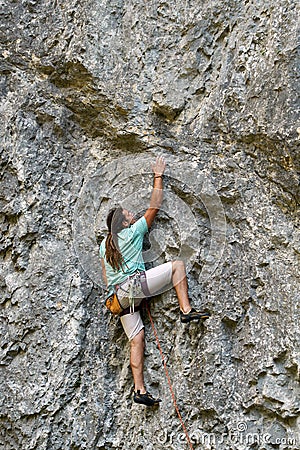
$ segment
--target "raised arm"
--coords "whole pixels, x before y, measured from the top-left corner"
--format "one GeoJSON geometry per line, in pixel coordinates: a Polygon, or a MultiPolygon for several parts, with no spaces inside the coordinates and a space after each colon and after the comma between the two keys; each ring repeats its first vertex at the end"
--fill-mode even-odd
{"type": "Polygon", "coordinates": [[[154,181],[153,188],[151,196],[150,205],[146,212],[144,216],[146,220],[148,228],[150,228],[157,213],[161,206],[162,201],[163,197],[163,176],[166,164],[163,157],[157,157],[155,164],[152,165],[152,170],[154,174],[154,181]]]}

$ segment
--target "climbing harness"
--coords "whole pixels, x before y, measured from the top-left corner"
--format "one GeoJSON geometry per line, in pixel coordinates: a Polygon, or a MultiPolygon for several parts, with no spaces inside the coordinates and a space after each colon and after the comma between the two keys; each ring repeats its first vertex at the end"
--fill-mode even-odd
{"type": "Polygon", "coordinates": [[[135,306],[135,301],[134,301],[136,294],[145,282],[145,271],[136,271],[135,273],[127,277],[123,282],[119,284],[114,286],[111,291],[105,291],[104,301],[105,307],[111,311],[115,316],[122,316],[128,314],[132,314],[140,309],[139,306],[135,306]],[[118,292],[119,290],[124,292],[126,294],[125,297],[121,295],[119,297],[118,292]],[[127,297],[129,305],[128,307],[124,306],[124,300],[125,302],[127,297]],[[126,289],[124,289],[123,285],[126,285],[126,289]]]}
{"type": "Polygon", "coordinates": [[[156,328],[155,327],[153,319],[150,312],[150,308],[148,302],[146,302],[146,306],[149,318],[155,338],[156,338],[157,345],[162,358],[162,362],[164,367],[165,372],[172,398],[174,406],[183,429],[189,446],[191,450],[194,450],[192,443],[185,425],[178,407],[174,391],[172,385],[167,366],[165,357],[161,347],[156,328]]]}
{"type": "Polygon", "coordinates": [[[135,299],[138,293],[138,299],[143,289],[145,277],[145,272],[137,270],[135,273],[129,276],[120,284],[114,287],[117,294],[119,290],[124,292],[123,297],[121,294],[119,301],[122,307],[122,312],[118,315],[120,316],[128,314],[132,314],[140,309],[139,305],[135,305],[135,299]],[[129,306],[127,307],[122,306],[123,305],[125,300],[125,303],[127,298],[129,306]]]}
{"type": "MultiPolygon", "coordinates": [[[[119,289],[126,293],[126,297],[128,298],[129,306],[129,313],[132,314],[137,310],[138,310],[135,306],[135,300],[136,292],[141,286],[141,276],[143,272],[137,271],[132,275],[127,277],[127,279],[121,283],[122,284],[116,286],[117,291],[119,289]],[[125,290],[123,287],[124,283],[125,285],[126,283],[127,287],[125,290]]],[[[128,313],[128,308],[126,308],[124,312],[128,313]]]]}

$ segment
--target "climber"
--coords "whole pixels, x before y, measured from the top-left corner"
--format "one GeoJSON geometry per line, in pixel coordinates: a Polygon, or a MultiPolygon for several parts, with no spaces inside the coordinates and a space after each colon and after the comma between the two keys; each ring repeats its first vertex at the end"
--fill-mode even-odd
{"type": "Polygon", "coordinates": [[[188,289],[185,266],[182,261],[177,260],[163,264],[145,271],[145,267],[142,255],[142,248],[144,236],[152,224],[161,206],[163,195],[163,177],[166,164],[163,157],[158,157],[152,167],[154,175],[154,181],[149,208],[141,218],[136,221],[133,214],[120,206],[111,210],[107,217],[108,236],[102,242],[100,246],[100,255],[104,282],[106,283],[108,290],[113,288],[117,290],[118,299],[124,309],[122,313],[120,319],[126,334],[130,342],[130,363],[134,381],[134,402],[148,406],[158,405],[161,400],[152,396],[145,388],[143,372],[144,358],[144,326],[140,314],[140,306],[143,298],[153,296],[170,286],[175,288],[180,308],[180,322],[187,323],[194,320],[208,319],[210,313],[197,311],[191,307],[188,295],[188,289]]]}

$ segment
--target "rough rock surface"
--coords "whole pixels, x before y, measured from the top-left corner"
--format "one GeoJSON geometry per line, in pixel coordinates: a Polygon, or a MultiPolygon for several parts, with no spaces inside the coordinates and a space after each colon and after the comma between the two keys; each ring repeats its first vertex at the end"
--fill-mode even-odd
{"type": "Polygon", "coordinates": [[[0,248],[1,338],[0,447],[6,450],[188,449],[173,403],[149,321],[145,315],[146,339],[145,377],[150,390],[164,398],[159,410],[147,410],[132,403],[128,343],[119,324],[101,306],[102,284],[96,246],[106,233],[103,218],[111,204],[120,201],[141,213],[147,206],[151,186],[150,163],[157,153],[167,156],[165,203],[145,246],[145,258],[149,266],[181,256],[187,263],[191,297],[195,306],[211,308],[212,316],[203,326],[196,324],[184,327],[179,321],[175,294],[171,290],[154,299],[151,309],[164,352],[168,355],[168,366],[179,408],[195,449],[296,449],[300,447],[299,264],[299,144],[297,100],[297,2],[293,0],[155,1],[85,1],[4,1],[1,19],[1,117],[0,248]]]}

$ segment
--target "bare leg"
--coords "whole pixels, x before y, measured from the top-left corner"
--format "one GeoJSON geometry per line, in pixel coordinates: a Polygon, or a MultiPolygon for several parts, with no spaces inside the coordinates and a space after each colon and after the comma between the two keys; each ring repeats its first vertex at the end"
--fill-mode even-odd
{"type": "Polygon", "coordinates": [[[187,314],[191,309],[191,307],[188,296],[188,287],[186,273],[185,266],[183,261],[176,260],[172,262],[172,279],[173,285],[176,291],[181,311],[187,314]]]}
{"type": "Polygon", "coordinates": [[[144,364],[144,328],[131,340],[130,363],[134,380],[135,391],[140,390],[141,395],[146,392],[144,384],[144,378],[143,374],[144,364]]]}

